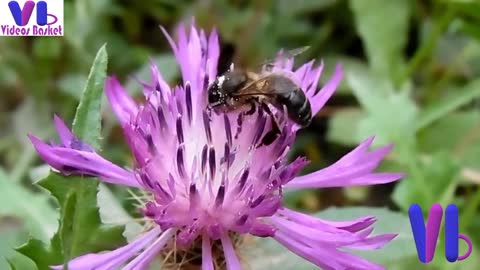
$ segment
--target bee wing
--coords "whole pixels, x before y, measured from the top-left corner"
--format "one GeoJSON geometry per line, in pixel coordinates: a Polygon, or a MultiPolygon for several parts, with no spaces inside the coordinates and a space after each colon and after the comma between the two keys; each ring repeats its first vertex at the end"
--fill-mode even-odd
{"type": "Polygon", "coordinates": [[[258,84],[264,82],[268,79],[268,76],[263,76],[249,83],[237,92],[239,93],[232,96],[237,97],[248,96],[259,95],[268,96],[273,94],[268,91],[269,87],[263,87],[261,88],[257,87],[258,84]]]}
{"type": "Polygon", "coordinates": [[[311,47],[309,46],[302,46],[304,47],[300,47],[290,50],[289,50],[285,52],[280,52],[280,57],[284,57],[289,58],[295,57],[303,53],[309,49],[311,47]]]}
{"type": "Polygon", "coordinates": [[[302,46],[304,47],[300,47],[285,51],[280,51],[275,58],[265,60],[264,62],[259,65],[259,67],[263,67],[267,69],[267,70],[271,70],[276,62],[280,60],[281,61],[285,61],[289,59],[293,58],[303,53],[308,50],[311,46],[302,46]]]}

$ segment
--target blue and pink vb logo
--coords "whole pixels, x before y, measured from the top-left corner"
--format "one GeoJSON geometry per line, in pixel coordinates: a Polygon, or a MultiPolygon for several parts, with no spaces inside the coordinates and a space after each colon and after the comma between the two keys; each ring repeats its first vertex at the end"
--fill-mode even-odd
{"type": "MultiPolygon", "coordinates": [[[[417,204],[411,205],[409,209],[409,216],[413,234],[419,259],[423,263],[427,263],[431,262],[434,256],[443,215],[443,209],[441,205],[436,202],[430,209],[426,226],[425,225],[421,207],[417,204]]],[[[453,263],[454,262],[463,260],[469,257],[473,248],[471,240],[465,235],[459,233],[459,218],[458,209],[455,205],[451,204],[447,206],[445,213],[445,256],[448,261],[453,263]],[[465,254],[459,256],[459,241],[460,239],[466,242],[468,249],[465,254]]]]}
{"type": "Polygon", "coordinates": [[[14,0],[10,1],[6,1],[0,4],[6,6],[0,7],[0,35],[5,36],[63,36],[63,0],[40,0],[35,1],[27,0],[14,0]]]}

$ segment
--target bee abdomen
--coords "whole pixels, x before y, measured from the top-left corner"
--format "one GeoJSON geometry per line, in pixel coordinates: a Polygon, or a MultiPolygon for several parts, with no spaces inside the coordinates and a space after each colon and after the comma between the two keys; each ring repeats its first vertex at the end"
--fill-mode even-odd
{"type": "Polygon", "coordinates": [[[295,122],[303,127],[307,126],[310,124],[312,116],[311,107],[307,97],[306,97],[304,93],[301,89],[298,88],[283,95],[278,95],[278,101],[282,104],[286,106],[288,112],[289,118],[295,122]]]}

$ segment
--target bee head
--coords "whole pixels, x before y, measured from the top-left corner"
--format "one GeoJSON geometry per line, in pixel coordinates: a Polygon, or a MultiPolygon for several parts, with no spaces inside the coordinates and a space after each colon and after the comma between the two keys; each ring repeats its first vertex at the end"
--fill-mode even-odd
{"type": "Polygon", "coordinates": [[[247,81],[247,78],[246,73],[240,70],[234,70],[226,73],[218,78],[220,85],[221,91],[227,95],[238,93],[245,85],[247,81]]]}
{"type": "Polygon", "coordinates": [[[229,99],[233,98],[234,94],[239,92],[245,85],[247,82],[247,77],[244,72],[235,70],[236,71],[229,71],[222,75],[217,77],[213,83],[208,87],[208,99],[209,107],[213,108],[217,107],[226,106],[229,99]]]}
{"type": "Polygon", "coordinates": [[[221,77],[217,77],[215,81],[209,86],[207,90],[209,106],[213,108],[221,105],[225,103],[225,96],[223,92],[222,91],[222,85],[224,80],[224,76],[219,76],[221,77]]]}

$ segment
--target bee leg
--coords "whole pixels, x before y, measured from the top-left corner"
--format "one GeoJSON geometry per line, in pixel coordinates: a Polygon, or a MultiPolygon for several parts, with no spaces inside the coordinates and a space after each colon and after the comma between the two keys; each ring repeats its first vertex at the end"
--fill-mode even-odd
{"type": "Polygon", "coordinates": [[[253,101],[249,103],[251,107],[250,108],[248,111],[243,111],[238,114],[237,121],[237,130],[235,135],[235,139],[237,139],[241,131],[243,121],[244,117],[248,115],[252,115],[256,110],[256,105],[253,101]]]}
{"type": "Polygon", "coordinates": [[[208,105],[207,104],[206,111],[207,115],[210,119],[211,118],[213,109],[212,106],[208,105]]]}
{"type": "Polygon", "coordinates": [[[264,66],[265,71],[270,72],[272,71],[274,67],[274,63],[266,63],[264,66]]]}
{"type": "Polygon", "coordinates": [[[256,104],[253,100],[251,103],[250,101],[250,109],[248,111],[247,110],[245,114],[248,115],[253,115],[255,113],[256,109],[256,104]]]}
{"type": "Polygon", "coordinates": [[[271,117],[272,129],[266,133],[262,139],[260,146],[263,145],[267,146],[274,142],[278,137],[281,133],[281,131],[279,127],[277,118],[275,116],[268,106],[264,103],[262,103],[262,106],[267,114],[271,117]]]}

